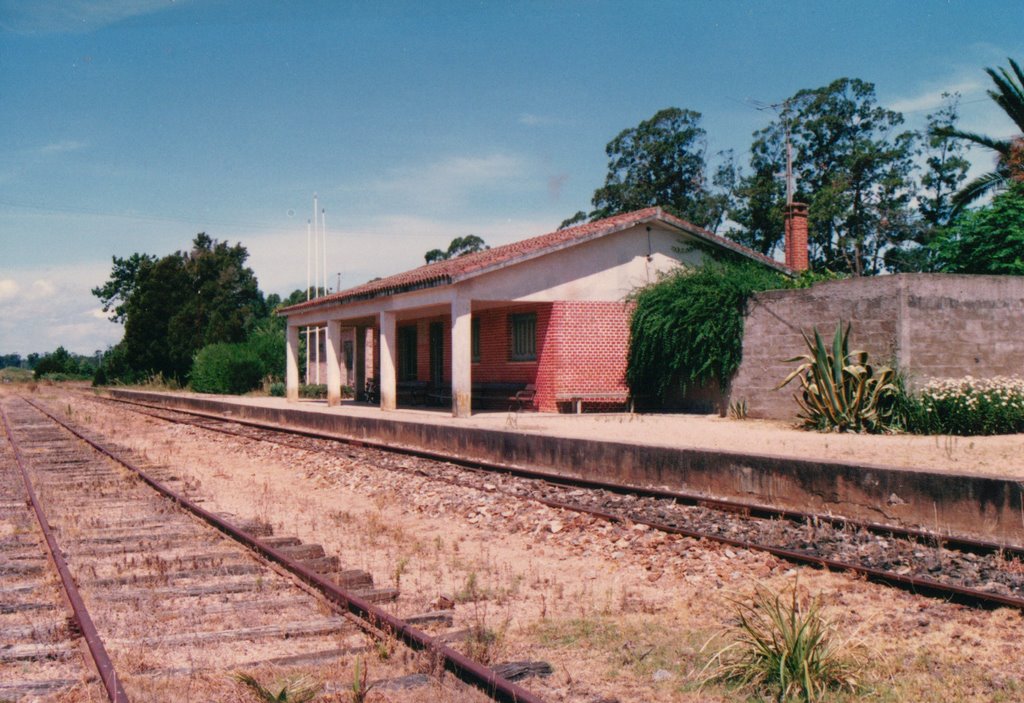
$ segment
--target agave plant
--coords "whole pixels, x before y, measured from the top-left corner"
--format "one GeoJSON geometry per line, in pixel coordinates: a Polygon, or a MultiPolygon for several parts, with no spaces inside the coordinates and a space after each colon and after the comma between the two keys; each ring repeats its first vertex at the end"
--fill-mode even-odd
{"type": "Polygon", "coordinates": [[[798,415],[806,427],[822,430],[879,432],[888,429],[892,421],[892,401],[897,391],[895,371],[887,366],[873,368],[868,362],[868,352],[858,350],[850,351],[848,343],[851,326],[839,322],[829,351],[815,327],[813,340],[801,332],[810,353],[788,359],[787,363],[800,362],[799,366],[776,388],[781,388],[798,378],[802,388],[801,398],[794,396],[802,411],[798,415]]]}

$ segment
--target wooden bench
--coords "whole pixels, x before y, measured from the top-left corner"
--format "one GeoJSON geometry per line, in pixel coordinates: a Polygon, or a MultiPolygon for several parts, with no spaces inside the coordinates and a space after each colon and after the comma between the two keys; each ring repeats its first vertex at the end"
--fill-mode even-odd
{"type": "MultiPolygon", "coordinates": [[[[532,404],[536,391],[534,384],[527,384],[519,382],[473,382],[471,390],[473,408],[494,408],[500,405],[503,409],[509,405],[514,405],[519,409],[532,404]]],[[[429,388],[426,392],[425,397],[427,401],[434,405],[450,405],[452,401],[451,386],[429,388]]]]}
{"type": "Polygon", "coordinates": [[[397,402],[402,404],[421,405],[426,404],[428,397],[428,391],[429,383],[426,381],[399,381],[396,385],[397,402]]]}
{"type": "Polygon", "coordinates": [[[510,403],[514,402],[517,395],[526,391],[527,384],[520,382],[474,382],[472,386],[472,395],[474,407],[498,409],[506,409],[510,403]]]}
{"type": "Polygon", "coordinates": [[[566,392],[556,394],[556,403],[567,403],[571,404],[576,414],[581,414],[584,404],[589,402],[610,404],[615,403],[620,403],[628,407],[629,411],[633,412],[633,401],[628,391],[622,390],[604,391],[566,392]]]}
{"type": "Polygon", "coordinates": [[[450,386],[430,386],[427,391],[426,396],[426,400],[428,404],[436,406],[450,406],[452,402],[451,390],[450,386]]]}
{"type": "Polygon", "coordinates": [[[534,401],[536,394],[536,385],[531,383],[507,398],[510,411],[514,408],[517,412],[522,410],[526,407],[533,410],[534,401]]]}

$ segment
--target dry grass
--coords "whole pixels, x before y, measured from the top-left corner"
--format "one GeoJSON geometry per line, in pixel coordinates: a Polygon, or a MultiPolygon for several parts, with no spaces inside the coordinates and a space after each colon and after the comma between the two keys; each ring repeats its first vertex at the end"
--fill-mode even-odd
{"type": "MultiPolygon", "coordinates": [[[[547,699],[584,703],[603,697],[652,702],[734,700],[735,693],[718,684],[699,691],[700,673],[711,655],[700,647],[730,621],[730,599],[742,598],[752,580],[777,590],[787,588],[796,576],[810,595],[819,598],[834,627],[864,643],[868,665],[862,681],[868,699],[880,701],[980,701],[1018,700],[1024,683],[1024,664],[1018,655],[1022,616],[1010,610],[977,611],[884,588],[849,576],[796,568],[767,556],[737,551],[729,557],[722,548],[584,519],[474,491],[460,493],[424,478],[380,472],[342,454],[331,456],[239,441],[187,428],[143,421],[118,409],[86,410],[80,401],[80,420],[87,411],[96,428],[142,447],[161,447],[169,461],[196,480],[207,506],[249,517],[265,512],[279,534],[295,534],[340,556],[345,567],[368,569],[381,583],[400,583],[404,595],[390,608],[399,615],[430,610],[440,594],[459,601],[455,629],[471,629],[476,621],[501,634],[495,659],[544,659],[556,668],[551,678],[523,683],[547,699]],[[124,427],[137,428],[139,436],[127,438],[124,427]]],[[[332,680],[351,683],[351,670],[332,680]]],[[[376,655],[369,658],[370,678],[375,676],[376,655]]],[[[401,656],[397,647],[384,660],[401,656]]]]}

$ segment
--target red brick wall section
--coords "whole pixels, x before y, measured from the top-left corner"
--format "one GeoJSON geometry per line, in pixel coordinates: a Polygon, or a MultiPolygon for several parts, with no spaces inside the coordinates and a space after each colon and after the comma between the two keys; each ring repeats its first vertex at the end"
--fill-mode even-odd
{"type": "Polygon", "coordinates": [[[583,393],[595,393],[613,391],[628,392],[625,378],[629,337],[629,322],[633,306],[622,302],[560,301],[553,307],[546,346],[554,353],[543,359],[538,376],[538,408],[543,411],[558,411],[558,394],[578,392],[583,393]]]}
{"type": "MultiPolygon", "coordinates": [[[[479,383],[496,382],[535,383],[537,390],[535,405],[538,410],[552,413],[560,410],[556,397],[562,393],[586,392],[628,391],[625,379],[631,306],[621,302],[560,301],[555,303],[523,304],[473,312],[474,319],[479,320],[481,353],[480,360],[472,363],[472,380],[479,383]],[[537,359],[532,361],[509,361],[510,333],[509,315],[528,312],[536,313],[537,359]]],[[[451,367],[450,316],[440,316],[403,322],[401,326],[415,324],[417,329],[417,374],[419,380],[429,380],[429,328],[431,321],[444,324],[444,382],[450,383],[451,367]]],[[[595,403],[592,408],[603,407],[595,403]]]]}
{"type": "Polygon", "coordinates": [[[481,348],[480,361],[472,363],[472,378],[474,382],[505,382],[536,383],[538,397],[545,392],[551,392],[544,387],[549,382],[538,373],[552,353],[549,343],[549,329],[553,303],[515,305],[504,308],[474,312],[474,317],[480,320],[480,342],[481,348]],[[536,343],[537,359],[533,361],[509,361],[510,335],[509,315],[529,312],[536,312],[536,343]]]}

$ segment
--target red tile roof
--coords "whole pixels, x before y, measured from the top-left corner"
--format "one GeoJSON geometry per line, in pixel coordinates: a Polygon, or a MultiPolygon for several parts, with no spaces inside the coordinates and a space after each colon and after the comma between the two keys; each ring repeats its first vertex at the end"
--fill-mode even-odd
{"type": "Polygon", "coordinates": [[[432,263],[282,309],[278,313],[289,313],[323,305],[351,302],[396,294],[424,288],[447,285],[492,269],[532,258],[645,223],[658,222],[683,230],[696,237],[782,271],[789,272],[788,268],[778,262],[726,238],[717,235],[667,213],[658,206],[610,217],[447,260],[432,263]]]}

